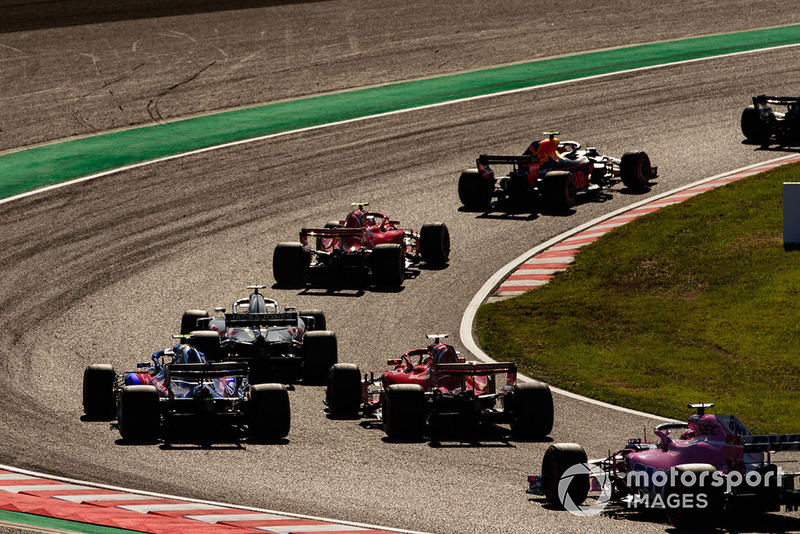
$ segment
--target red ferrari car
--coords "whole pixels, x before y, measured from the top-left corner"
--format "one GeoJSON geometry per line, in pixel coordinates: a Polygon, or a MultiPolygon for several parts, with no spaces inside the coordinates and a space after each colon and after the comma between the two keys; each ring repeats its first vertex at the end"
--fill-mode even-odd
{"type": "Polygon", "coordinates": [[[509,423],[516,437],[536,437],[549,435],[553,425],[553,405],[551,392],[546,384],[538,382],[518,383],[516,367],[513,363],[488,363],[468,362],[459,356],[453,347],[440,342],[447,335],[428,335],[433,342],[426,347],[407,351],[400,358],[387,360],[392,370],[362,375],[356,364],[338,363],[331,367],[326,394],[326,401],[331,416],[338,418],[364,415],[376,417],[381,422],[389,439],[406,440],[421,439],[427,427],[434,433],[440,417],[461,418],[460,422],[465,426],[473,426],[477,423],[509,423]]]}
{"type": "Polygon", "coordinates": [[[402,287],[407,267],[424,261],[428,265],[438,267],[446,265],[450,250],[450,235],[446,225],[440,222],[425,224],[419,232],[399,227],[399,222],[381,213],[367,211],[365,202],[353,204],[354,208],[343,221],[332,221],[321,229],[302,228],[299,242],[279,243],[276,248],[273,257],[273,274],[278,285],[293,287],[304,286],[314,272],[355,272],[362,276],[369,276],[378,287],[402,287]]]}

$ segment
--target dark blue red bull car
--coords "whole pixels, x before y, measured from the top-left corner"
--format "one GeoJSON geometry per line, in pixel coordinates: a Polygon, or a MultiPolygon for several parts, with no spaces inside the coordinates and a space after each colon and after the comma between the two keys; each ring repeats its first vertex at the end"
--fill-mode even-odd
{"type": "Polygon", "coordinates": [[[484,211],[489,209],[494,198],[512,203],[514,207],[537,209],[544,208],[559,211],[568,210],[574,206],[579,193],[599,191],[621,181],[630,190],[647,191],[651,181],[657,177],[657,167],[652,166],[648,155],[642,151],[625,153],[620,159],[599,154],[595,148],[582,148],[579,143],[572,141],[561,142],[555,137],[559,132],[544,132],[549,137],[532,143],[521,156],[482,155],[476,160],[477,168],[463,171],[459,180],[458,191],[461,202],[467,209],[484,211]],[[511,165],[513,169],[506,175],[498,178],[490,165],[511,165]]]}
{"type": "Polygon", "coordinates": [[[362,375],[356,364],[338,363],[330,369],[326,394],[326,402],[330,415],[335,418],[348,418],[362,415],[375,418],[381,422],[388,437],[394,440],[419,440],[427,431],[434,436],[445,417],[468,430],[476,428],[478,424],[510,424],[514,434],[519,437],[543,437],[551,432],[553,424],[553,407],[551,391],[547,385],[539,382],[518,383],[516,367],[513,363],[488,363],[468,362],[458,355],[454,347],[440,342],[447,335],[428,335],[434,341],[426,347],[407,351],[400,358],[387,360],[392,370],[362,375]]]}
{"type": "Polygon", "coordinates": [[[182,342],[169,349],[157,351],[151,357],[151,362],[138,364],[136,371],[117,374],[111,364],[92,364],[85,369],[83,381],[83,405],[86,416],[91,419],[117,419],[112,424],[126,441],[147,442],[169,435],[168,429],[187,422],[191,425],[247,427],[253,440],[278,440],[288,435],[290,424],[290,409],[287,388],[281,384],[263,384],[251,385],[248,380],[248,367],[246,363],[229,361],[208,362],[202,353],[192,346],[190,336],[177,336],[182,342]]]}

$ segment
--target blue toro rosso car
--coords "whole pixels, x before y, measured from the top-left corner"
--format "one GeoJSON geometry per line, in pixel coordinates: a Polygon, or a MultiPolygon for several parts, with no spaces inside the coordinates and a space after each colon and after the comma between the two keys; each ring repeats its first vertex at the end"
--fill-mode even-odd
{"type": "Polygon", "coordinates": [[[248,379],[248,367],[246,363],[228,361],[208,362],[203,354],[191,345],[192,336],[173,336],[182,340],[172,348],[154,352],[149,363],[139,363],[136,371],[117,374],[111,364],[91,364],[85,370],[83,380],[83,408],[88,419],[117,419],[112,424],[126,441],[147,442],[169,435],[168,429],[183,421],[200,423],[209,427],[218,424],[241,427],[246,426],[252,439],[262,441],[278,440],[287,436],[290,428],[290,408],[287,389],[283,384],[272,383],[251,385],[248,379]]]}

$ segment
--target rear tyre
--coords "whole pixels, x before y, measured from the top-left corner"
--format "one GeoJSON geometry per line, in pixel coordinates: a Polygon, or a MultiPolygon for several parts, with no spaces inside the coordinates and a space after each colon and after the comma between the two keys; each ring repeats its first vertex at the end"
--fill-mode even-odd
{"type": "Polygon", "coordinates": [[[82,399],[84,412],[90,419],[103,419],[107,420],[113,418],[115,411],[115,388],[116,372],[111,364],[92,364],[85,369],[83,377],[83,390],[82,399]]]}
{"type": "Polygon", "coordinates": [[[288,392],[283,384],[270,383],[251,386],[249,392],[248,421],[248,427],[251,437],[258,441],[276,441],[286,437],[290,431],[291,413],[288,392]]]}
{"type": "Polygon", "coordinates": [[[309,310],[301,311],[299,315],[302,317],[306,323],[307,331],[311,331],[326,330],[326,320],[325,313],[321,310],[313,309],[309,310]],[[311,318],[311,321],[305,321],[307,317],[311,318]]]}
{"type": "Polygon", "coordinates": [[[489,208],[494,190],[494,180],[488,180],[482,177],[477,170],[465,170],[460,176],[458,186],[458,192],[460,200],[465,207],[472,210],[485,210],[489,208]]]}
{"type": "Polygon", "coordinates": [[[335,332],[324,330],[305,333],[303,340],[303,373],[306,381],[312,383],[324,383],[331,367],[338,362],[338,344],[335,332]]]}
{"type": "Polygon", "coordinates": [[[273,259],[273,275],[278,285],[288,287],[299,287],[305,284],[306,270],[310,264],[310,253],[302,247],[301,243],[279,243],[274,250],[273,259]]]}
{"type": "Polygon", "coordinates": [[[362,394],[361,372],[357,365],[350,363],[337,363],[329,369],[326,393],[326,399],[330,415],[335,418],[344,418],[357,416],[361,407],[362,394]]]}
{"type": "Polygon", "coordinates": [[[387,243],[385,244],[379,244],[374,247],[370,256],[370,261],[372,274],[375,284],[380,287],[393,288],[402,287],[405,276],[405,257],[402,245],[393,243],[387,243]]]}
{"type": "Polygon", "coordinates": [[[439,266],[444,265],[448,262],[450,250],[450,236],[448,227],[443,223],[438,222],[424,224],[420,232],[418,246],[421,257],[428,265],[439,266]]]}
{"type": "Polygon", "coordinates": [[[206,310],[188,310],[182,315],[180,334],[182,335],[186,335],[193,331],[198,330],[198,319],[206,318],[210,316],[206,310]]]}
{"type": "Polygon", "coordinates": [[[749,105],[743,110],[741,118],[741,130],[746,139],[751,142],[761,144],[766,144],[769,140],[769,130],[761,120],[760,113],[758,109],[753,105],[749,105]]]}
{"type": "Polygon", "coordinates": [[[724,505],[723,486],[714,487],[712,476],[716,469],[713,465],[697,463],[680,465],[673,468],[674,472],[670,476],[664,488],[664,500],[667,517],[670,523],[678,529],[696,529],[710,526],[716,523],[724,505]]]}
{"type": "Polygon", "coordinates": [[[514,387],[511,400],[511,408],[512,416],[511,427],[515,437],[524,438],[545,437],[552,431],[554,420],[554,414],[552,394],[548,385],[539,381],[527,383],[517,383],[514,387]]]}
{"type": "Polygon", "coordinates": [[[202,353],[205,358],[208,362],[222,361],[222,352],[219,332],[208,330],[196,330],[190,332],[190,337],[185,341],[190,345],[202,353]]]}
{"type": "Polygon", "coordinates": [[[132,442],[152,442],[156,440],[160,431],[160,424],[159,395],[154,385],[129,385],[123,387],[120,392],[120,397],[118,421],[120,434],[124,440],[132,442]]]}
{"type": "Polygon", "coordinates": [[[550,208],[560,211],[565,211],[571,208],[575,205],[577,197],[577,185],[574,177],[570,172],[564,171],[551,171],[544,177],[544,192],[545,200],[550,208]]]}
{"type": "Polygon", "coordinates": [[[401,441],[413,441],[421,439],[425,428],[426,418],[425,395],[422,387],[415,384],[394,384],[389,386],[383,395],[382,412],[384,430],[390,440],[401,441]]]}
{"type": "Polygon", "coordinates": [[[620,174],[623,184],[630,189],[639,190],[643,190],[647,188],[652,172],[652,166],[648,155],[642,151],[637,152],[628,152],[622,155],[620,166],[620,174]]]}
{"type": "Polygon", "coordinates": [[[567,470],[575,465],[587,463],[587,456],[585,450],[580,445],[573,443],[551,444],[546,451],[542,461],[542,475],[541,486],[547,502],[556,507],[563,508],[567,502],[567,498],[576,506],[580,505],[587,497],[590,486],[589,473],[573,476],[563,496],[563,502],[559,495],[559,484],[563,475],[567,470]]]}

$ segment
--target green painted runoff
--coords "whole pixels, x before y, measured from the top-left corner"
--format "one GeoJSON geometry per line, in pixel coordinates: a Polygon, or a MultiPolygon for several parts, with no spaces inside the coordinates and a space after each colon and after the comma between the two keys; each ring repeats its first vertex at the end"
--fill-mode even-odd
{"type": "Polygon", "coordinates": [[[800,24],[782,27],[648,44],[573,55],[458,74],[305,98],[171,122],[140,127],[40,146],[0,156],[0,198],[129,165],[213,146],[351,119],[461,99],[639,68],[779,46],[800,44],[800,24]]]}

